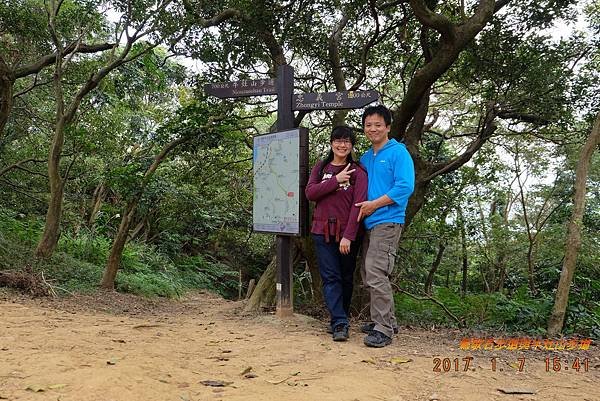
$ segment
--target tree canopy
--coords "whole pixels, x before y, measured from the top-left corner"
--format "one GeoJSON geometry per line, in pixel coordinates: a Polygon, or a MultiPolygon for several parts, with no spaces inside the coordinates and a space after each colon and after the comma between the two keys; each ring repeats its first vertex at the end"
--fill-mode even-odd
{"type": "MultiPolygon", "coordinates": [[[[408,323],[438,323],[543,331],[551,310],[564,256],[568,222],[574,209],[573,196],[577,162],[600,107],[600,2],[561,0],[424,0],[248,1],[148,0],[64,1],[10,0],[0,3],[0,272],[32,265],[74,288],[105,287],[150,294],[173,295],[190,288],[209,287],[230,297],[243,296],[251,279],[258,280],[272,258],[273,237],[252,233],[252,137],[273,130],[277,106],[273,96],[221,100],[207,96],[202,89],[205,83],[275,78],[277,67],[288,63],[295,69],[295,93],[376,90],[393,113],[392,135],[405,143],[416,165],[416,187],[407,211],[408,229],[401,242],[396,276],[399,318],[408,323]],[[406,294],[407,289],[446,305],[452,317],[435,303],[416,301],[406,294]]],[[[592,150],[586,180],[588,189],[581,219],[582,242],[567,308],[565,330],[595,336],[600,335],[600,224],[600,159],[592,150]]],[[[356,152],[363,153],[369,145],[360,128],[360,111],[297,111],[294,124],[310,128],[311,163],[324,156],[330,127],[343,122],[359,132],[356,152]]],[[[299,304],[319,298],[305,288],[313,276],[313,290],[318,291],[313,252],[306,241],[299,243],[295,281],[299,304]]]]}

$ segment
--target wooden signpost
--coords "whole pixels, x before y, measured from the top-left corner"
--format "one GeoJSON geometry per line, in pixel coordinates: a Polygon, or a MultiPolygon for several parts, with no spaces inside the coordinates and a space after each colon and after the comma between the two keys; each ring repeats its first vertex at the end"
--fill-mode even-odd
{"type": "MultiPolygon", "coordinates": [[[[294,128],[294,111],[349,109],[361,108],[379,99],[379,93],[373,90],[363,91],[350,91],[338,92],[293,94],[294,72],[293,68],[288,65],[278,66],[277,79],[244,80],[232,82],[205,84],[204,89],[208,94],[221,98],[226,98],[271,95],[277,95],[277,131],[284,131],[294,128]]],[[[291,244],[292,236],[288,235],[277,234],[277,300],[276,315],[281,318],[291,316],[293,312],[293,300],[292,295],[293,283],[292,248],[291,244]]],[[[308,218],[307,202],[302,192],[302,202],[300,202],[300,222],[308,218]]],[[[304,189],[308,176],[308,170],[300,174],[299,188],[304,189]]],[[[307,152],[307,147],[302,148],[307,152]]]]}

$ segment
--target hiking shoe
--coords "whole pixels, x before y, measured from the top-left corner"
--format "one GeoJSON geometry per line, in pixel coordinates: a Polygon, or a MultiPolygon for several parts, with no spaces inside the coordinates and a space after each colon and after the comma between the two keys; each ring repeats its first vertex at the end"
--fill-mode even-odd
{"type": "Polygon", "coordinates": [[[334,328],[333,332],[333,336],[332,334],[333,341],[344,341],[348,340],[349,336],[349,329],[348,325],[343,324],[339,324],[334,328]]]}
{"type": "Polygon", "coordinates": [[[374,330],[364,338],[364,344],[369,347],[382,348],[392,343],[392,339],[383,333],[376,330],[374,330]]]}
{"type": "MultiPolygon", "coordinates": [[[[361,332],[362,332],[366,334],[372,334],[370,333],[374,331],[375,323],[373,322],[369,322],[371,323],[366,323],[362,325],[361,326],[361,332]]],[[[393,333],[396,334],[398,334],[398,327],[394,327],[393,329],[393,333]]]]}

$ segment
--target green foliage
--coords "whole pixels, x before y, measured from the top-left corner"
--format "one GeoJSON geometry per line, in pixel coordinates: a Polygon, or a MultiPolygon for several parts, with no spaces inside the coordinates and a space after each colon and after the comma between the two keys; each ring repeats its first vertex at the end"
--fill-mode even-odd
{"type": "MultiPolygon", "coordinates": [[[[88,292],[97,290],[111,245],[111,239],[88,230],[80,230],[78,234],[67,233],[62,236],[56,253],[49,259],[36,260],[33,256],[33,249],[37,240],[32,234],[39,235],[42,226],[39,221],[32,221],[22,216],[14,217],[14,212],[0,208],[0,270],[18,270],[30,265],[34,272],[43,272],[48,282],[60,292],[88,292]]],[[[124,251],[121,266],[116,282],[116,290],[147,296],[177,297],[188,291],[196,289],[207,289],[217,292],[226,297],[233,297],[237,295],[239,273],[229,266],[210,257],[200,256],[182,256],[175,262],[153,246],[133,241],[127,244],[124,251]]]]}
{"type": "MultiPolygon", "coordinates": [[[[458,318],[464,322],[467,327],[475,329],[497,331],[520,332],[532,335],[544,335],[546,331],[547,320],[553,304],[553,298],[551,294],[542,294],[536,297],[531,297],[526,287],[522,287],[509,296],[502,293],[480,294],[468,294],[464,297],[457,293],[446,288],[437,287],[432,296],[442,303],[458,318]]],[[[458,323],[445,313],[443,309],[431,301],[417,300],[403,294],[397,294],[395,298],[396,313],[399,323],[420,326],[428,326],[432,324],[453,327],[457,327],[458,323]]],[[[594,309],[587,308],[576,300],[571,300],[567,314],[565,334],[574,334],[599,338],[600,332],[600,309],[597,302],[594,309]]],[[[600,289],[600,280],[594,284],[600,289]]]]}
{"type": "Polygon", "coordinates": [[[190,287],[206,288],[219,293],[223,296],[230,298],[237,294],[239,273],[235,271],[229,266],[212,259],[199,255],[182,258],[176,262],[176,264],[181,283],[190,287]]]}
{"type": "Polygon", "coordinates": [[[70,233],[66,233],[62,235],[57,249],[71,256],[76,259],[99,266],[102,266],[106,261],[111,244],[110,240],[106,237],[100,236],[90,231],[81,231],[76,235],[70,233]]]}

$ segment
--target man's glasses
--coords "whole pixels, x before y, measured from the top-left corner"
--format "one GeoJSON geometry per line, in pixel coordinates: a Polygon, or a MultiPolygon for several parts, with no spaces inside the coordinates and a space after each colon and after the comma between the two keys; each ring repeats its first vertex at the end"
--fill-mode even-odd
{"type": "Polygon", "coordinates": [[[332,143],[337,144],[344,144],[349,145],[351,144],[351,140],[347,138],[344,138],[340,139],[334,139],[333,138],[332,143]]]}

